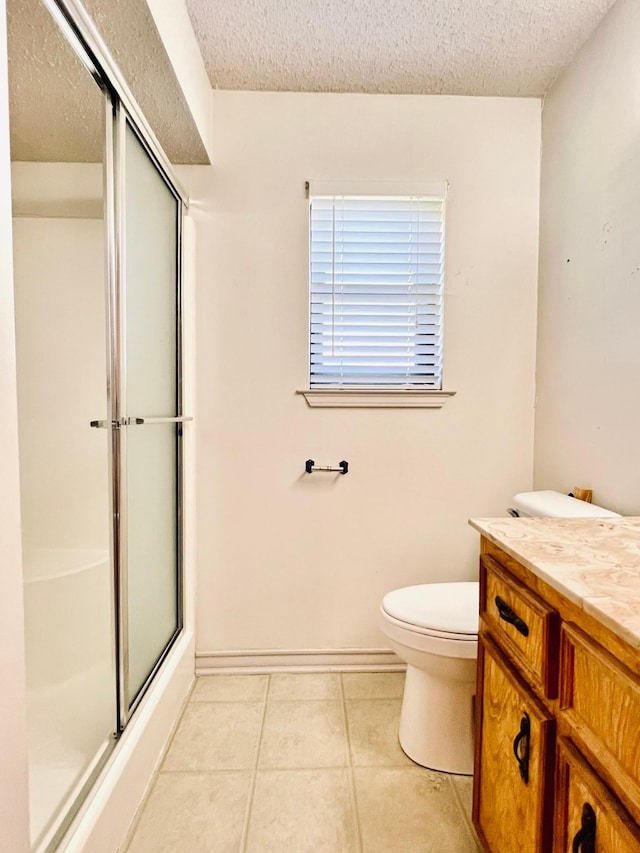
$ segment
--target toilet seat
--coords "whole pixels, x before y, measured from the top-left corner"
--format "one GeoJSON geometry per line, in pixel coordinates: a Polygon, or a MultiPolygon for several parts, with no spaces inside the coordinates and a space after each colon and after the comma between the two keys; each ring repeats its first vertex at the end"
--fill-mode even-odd
{"type": "Polygon", "coordinates": [[[382,603],[383,614],[389,621],[407,630],[437,638],[461,641],[476,642],[478,632],[479,586],[477,582],[461,582],[455,583],[421,584],[394,590],[385,596],[382,603]]]}
{"type": "Polygon", "coordinates": [[[385,610],[381,607],[381,616],[387,623],[409,632],[436,639],[449,640],[460,643],[476,643],[478,635],[477,632],[472,634],[465,634],[452,632],[440,631],[415,625],[415,624],[398,619],[392,616],[385,610]]]}

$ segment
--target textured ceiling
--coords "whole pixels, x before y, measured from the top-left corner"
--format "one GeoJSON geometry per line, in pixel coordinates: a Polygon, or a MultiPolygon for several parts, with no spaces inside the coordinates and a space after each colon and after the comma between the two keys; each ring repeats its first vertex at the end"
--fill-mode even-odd
{"type": "Polygon", "coordinates": [[[616,0],[232,0],[185,0],[213,87],[222,89],[516,96],[538,96],[544,94],[558,74],[568,63],[616,0]]]}
{"type": "MultiPolygon", "coordinates": [[[[103,106],[101,91],[64,39],[51,17],[39,0],[7,0],[11,142],[12,160],[59,162],[98,162],[102,160],[103,106]]],[[[175,163],[209,163],[208,157],[145,0],[84,0],[84,6],[91,16],[146,117],[171,161],[175,163]]]]}
{"type": "Polygon", "coordinates": [[[12,160],[34,161],[101,162],[104,127],[102,92],[69,46],[47,11],[38,0],[10,0],[7,4],[9,79],[10,132],[12,160]]]}
{"type": "MultiPolygon", "coordinates": [[[[534,96],[544,94],[615,0],[185,0],[213,87],[225,89],[534,96]]],[[[7,0],[12,156],[14,160],[93,162],[101,160],[102,106],[99,89],[63,39],[39,0],[7,0]]],[[[208,158],[145,0],[83,0],[86,7],[171,161],[177,163],[208,163],[208,158]]]]}

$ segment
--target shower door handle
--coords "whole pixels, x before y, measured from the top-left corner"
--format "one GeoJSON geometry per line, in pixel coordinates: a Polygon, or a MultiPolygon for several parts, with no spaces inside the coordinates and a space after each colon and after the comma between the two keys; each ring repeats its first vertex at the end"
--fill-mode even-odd
{"type": "Polygon", "coordinates": [[[193,421],[193,416],[177,416],[175,417],[134,417],[123,419],[126,423],[127,426],[142,425],[181,423],[193,421]]]}
{"type": "Polygon", "coordinates": [[[90,421],[90,427],[95,428],[106,429],[110,425],[115,429],[127,426],[159,424],[182,423],[194,420],[192,416],[178,416],[176,417],[158,417],[144,418],[136,417],[122,418],[113,421],[105,420],[94,420],[90,421]]]}

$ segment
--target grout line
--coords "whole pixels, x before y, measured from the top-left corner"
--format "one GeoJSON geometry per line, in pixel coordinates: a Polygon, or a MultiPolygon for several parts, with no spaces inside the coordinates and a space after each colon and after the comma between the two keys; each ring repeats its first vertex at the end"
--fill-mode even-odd
{"type": "Polygon", "coordinates": [[[454,793],[454,797],[459,809],[462,814],[463,820],[469,836],[472,841],[477,847],[479,851],[481,850],[480,843],[473,826],[472,819],[468,816],[467,811],[462,801],[460,793],[457,786],[454,781],[452,774],[447,774],[449,783],[454,793]]]}
{"type": "Polygon", "coordinates": [[[224,774],[253,773],[254,769],[258,770],[263,773],[282,772],[303,772],[312,771],[317,772],[347,770],[351,767],[355,770],[374,770],[378,771],[391,770],[400,770],[438,772],[413,764],[388,764],[350,765],[348,761],[342,764],[328,765],[310,765],[264,766],[259,768],[245,767],[230,767],[215,769],[194,769],[162,770],[157,774],[164,776],[178,775],[201,776],[224,774]]]}
{"type": "Polygon", "coordinates": [[[251,699],[229,699],[207,700],[206,701],[196,700],[190,703],[190,707],[198,707],[210,705],[221,705],[256,704],[264,704],[266,700],[265,698],[255,698],[251,699]]]}
{"type": "Polygon", "coordinates": [[[271,675],[269,674],[266,688],[263,700],[264,705],[263,710],[254,758],[254,762],[248,795],[244,821],[239,847],[240,853],[245,853],[247,844],[249,823],[251,814],[256,783],[258,762],[261,747],[267,708],[271,683],[271,675]]]}
{"type": "Polygon", "coordinates": [[[363,849],[362,835],[358,808],[351,749],[351,742],[348,721],[346,702],[344,690],[343,676],[341,674],[339,679],[340,683],[341,704],[343,713],[343,718],[345,730],[348,766],[348,775],[351,805],[352,812],[355,826],[356,846],[358,853],[362,853],[363,849]]]}
{"type": "Polygon", "coordinates": [[[201,769],[177,769],[163,770],[157,775],[168,776],[177,776],[181,775],[194,776],[205,776],[225,774],[237,774],[248,773],[250,774],[254,771],[252,767],[224,767],[226,768],[201,769]]]}

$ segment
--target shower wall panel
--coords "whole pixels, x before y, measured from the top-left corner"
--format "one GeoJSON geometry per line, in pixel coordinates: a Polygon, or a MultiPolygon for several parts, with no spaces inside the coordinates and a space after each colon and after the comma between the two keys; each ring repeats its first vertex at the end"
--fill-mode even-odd
{"type": "Polygon", "coordinates": [[[22,514],[25,545],[34,548],[109,548],[109,502],[106,434],[89,428],[89,421],[106,415],[106,361],[104,288],[103,221],[92,219],[16,218],[14,222],[14,249],[19,411],[21,450],[22,514]]]}

